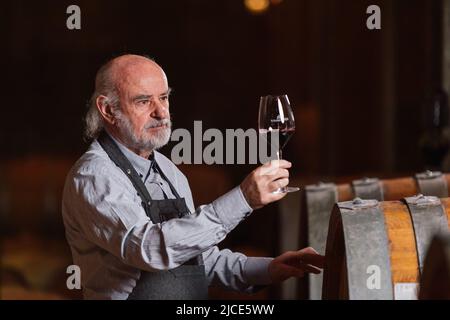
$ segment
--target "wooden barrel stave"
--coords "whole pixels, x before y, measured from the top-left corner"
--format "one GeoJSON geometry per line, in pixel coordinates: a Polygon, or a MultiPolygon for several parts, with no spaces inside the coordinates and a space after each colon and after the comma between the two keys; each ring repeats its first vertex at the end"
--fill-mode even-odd
{"type": "Polygon", "coordinates": [[[445,234],[438,234],[433,240],[428,251],[421,281],[420,292],[419,299],[424,300],[434,299],[435,300],[450,300],[450,233],[445,234]]]}
{"type": "MultiPolygon", "coordinates": [[[[419,189],[419,184],[417,178],[418,174],[413,177],[408,177],[380,180],[380,186],[383,199],[377,199],[387,201],[398,200],[408,196],[412,196],[421,193],[438,196],[444,194],[448,197],[448,190],[447,186],[450,185],[450,174],[440,174],[430,175],[433,179],[443,181],[437,184],[443,188],[438,190],[434,189],[435,194],[419,189]]],[[[314,202],[321,200],[318,198],[314,199],[310,199],[311,192],[306,191],[304,198],[305,206],[303,206],[304,213],[301,214],[308,223],[307,229],[308,231],[308,240],[307,245],[313,246],[322,254],[325,246],[324,242],[326,238],[323,234],[328,232],[328,222],[333,205],[329,204],[320,206],[322,211],[316,209],[310,210],[311,205],[317,207],[314,202]]],[[[355,190],[351,182],[337,185],[331,184],[326,184],[330,189],[334,188],[335,196],[338,202],[349,201],[355,198],[355,190]]],[[[322,275],[309,275],[309,297],[313,299],[320,299],[320,294],[322,282],[322,275]]],[[[310,187],[316,187],[319,185],[311,185],[310,187]]],[[[424,172],[421,176],[427,176],[424,172]]],[[[321,201],[327,204],[329,201],[321,201]]],[[[329,194],[328,198],[332,197],[329,194]]]]}
{"type": "MultiPolygon", "coordinates": [[[[404,298],[409,299],[416,293],[410,290],[416,290],[420,279],[420,271],[416,243],[416,238],[410,212],[406,204],[400,201],[389,201],[378,204],[383,213],[386,233],[388,240],[388,250],[390,265],[391,287],[393,291],[393,296],[386,294],[381,296],[382,299],[400,299],[404,298]],[[406,297],[399,288],[407,288],[406,297]]],[[[361,266],[352,266],[348,269],[346,264],[353,260],[349,259],[350,254],[346,253],[346,248],[352,250],[349,241],[362,243],[366,240],[363,235],[358,239],[349,240],[345,226],[346,222],[342,217],[346,217],[346,212],[337,205],[334,208],[330,219],[329,232],[327,241],[326,258],[323,287],[323,298],[328,299],[377,299],[376,291],[370,292],[367,296],[363,295],[367,290],[362,286],[366,285],[360,280],[358,284],[361,288],[356,287],[351,283],[356,274],[349,274],[351,270],[359,270],[361,276],[367,276],[361,274],[365,267],[364,263],[369,263],[370,252],[368,252],[368,261],[360,262],[361,266]]],[[[450,199],[440,199],[445,212],[447,223],[450,219],[450,199]]],[[[359,212],[355,215],[363,215],[367,212],[359,212]]]]}
{"type": "MultiPolygon", "coordinates": [[[[425,190],[420,190],[418,186],[417,180],[413,177],[401,177],[403,178],[386,179],[380,180],[383,192],[383,199],[381,199],[385,201],[398,200],[408,196],[412,196],[421,193],[432,196],[445,197],[449,196],[448,189],[445,195],[422,192],[425,190]]],[[[355,193],[351,183],[347,183],[343,184],[336,185],[337,190],[338,198],[338,202],[349,201],[355,198],[355,193]]],[[[442,174],[442,181],[444,181],[447,186],[450,185],[450,174],[442,174]]]]}
{"type": "Polygon", "coordinates": [[[406,205],[400,201],[389,201],[380,203],[381,208],[384,213],[387,234],[390,248],[391,269],[392,283],[417,283],[419,279],[418,259],[414,231],[409,211],[406,205]]]}

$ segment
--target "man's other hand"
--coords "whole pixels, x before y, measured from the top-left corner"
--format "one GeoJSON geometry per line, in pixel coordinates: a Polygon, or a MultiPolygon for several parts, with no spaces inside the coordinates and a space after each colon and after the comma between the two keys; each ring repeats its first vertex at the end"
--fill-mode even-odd
{"type": "Polygon", "coordinates": [[[321,255],[311,247],[308,247],[298,251],[289,251],[284,253],[272,260],[268,267],[268,272],[273,283],[279,283],[291,277],[303,277],[305,273],[310,273],[319,274],[324,265],[325,257],[321,255]]]}

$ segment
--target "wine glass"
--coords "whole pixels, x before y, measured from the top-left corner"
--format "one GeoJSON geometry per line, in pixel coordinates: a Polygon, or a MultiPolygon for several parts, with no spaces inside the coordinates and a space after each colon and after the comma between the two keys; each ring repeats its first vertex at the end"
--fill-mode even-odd
{"type": "MultiPolygon", "coordinates": [[[[267,95],[260,98],[259,114],[258,121],[259,133],[262,135],[266,134],[268,139],[275,136],[279,139],[277,154],[277,159],[282,160],[282,150],[285,146],[290,138],[295,133],[295,121],[288,97],[287,95],[267,95]]],[[[282,187],[272,193],[284,193],[295,192],[301,190],[297,187],[282,187]]],[[[271,140],[267,140],[269,148],[273,141],[271,140]]]]}

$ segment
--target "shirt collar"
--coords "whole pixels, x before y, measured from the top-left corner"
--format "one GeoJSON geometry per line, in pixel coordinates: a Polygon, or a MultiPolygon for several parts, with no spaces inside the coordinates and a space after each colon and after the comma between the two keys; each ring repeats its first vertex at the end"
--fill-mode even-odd
{"type": "Polygon", "coordinates": [[[121,151],[126,157],[130,162],[138,173],[142,175],[144,177],[146,177],[152,165],[154,157],[153,156],[154,152],[152,152],[152,155],[147,159],[140,156],[135,153],[128,148],[116,139],[110,134],[107,132],[108,134],[114,141],[118,146],[121,151]]]}

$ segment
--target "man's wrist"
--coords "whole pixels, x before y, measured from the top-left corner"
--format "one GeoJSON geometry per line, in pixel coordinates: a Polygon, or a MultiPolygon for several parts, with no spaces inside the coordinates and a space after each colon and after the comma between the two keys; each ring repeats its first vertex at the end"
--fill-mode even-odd
{"type": "Polygon", "coordinates": [[[224,195],[215,200],[212,204],[215,211],[227,230],[231,230],[243,219],[250,214],[253,210],[249,205],[242,192],[242,191],[238,185],[230,191],[224,195]]]}
{"type": "Polygon", "coordinates": [[[269,266],[273,259],[268,257],[247,257],[244,267],[244,275],[245,279],[248,284],[257,286],[264,285],[268,285],[272,283],[269,271],[269,266]]]}
{"type": "Polygon", "coordinates": [[[252,211],[253,209],[253,208],[250,204],[250,202],[248,198],[243,189],[242,185],[240,185],[239,188],[242,195],[249,208],[251,208],[252,211]]]}

